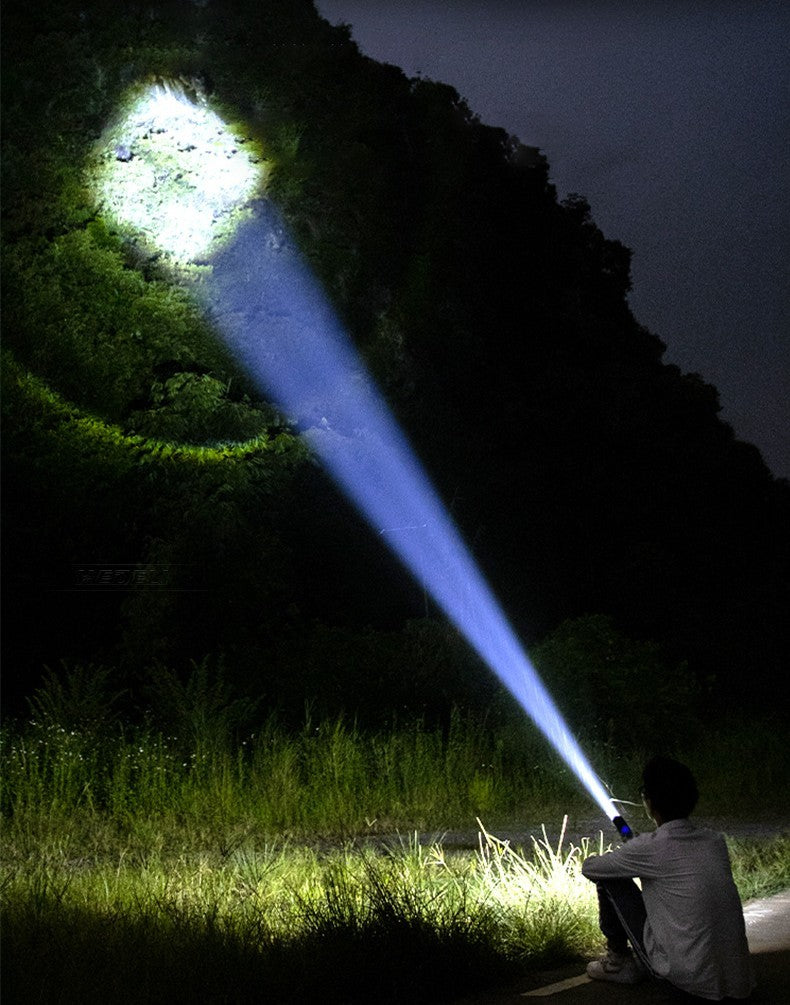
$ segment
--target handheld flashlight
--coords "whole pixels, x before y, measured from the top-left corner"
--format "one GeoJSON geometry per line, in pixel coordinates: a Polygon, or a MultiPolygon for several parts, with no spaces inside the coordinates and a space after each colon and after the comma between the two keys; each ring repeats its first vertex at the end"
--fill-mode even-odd
{"type": "Polygon", "coordinates": [[[630,827],[621,815],[618,815],[611,819],[618,832],[624,841],[628,841],[634,837],[634,834],[630,827]]]}

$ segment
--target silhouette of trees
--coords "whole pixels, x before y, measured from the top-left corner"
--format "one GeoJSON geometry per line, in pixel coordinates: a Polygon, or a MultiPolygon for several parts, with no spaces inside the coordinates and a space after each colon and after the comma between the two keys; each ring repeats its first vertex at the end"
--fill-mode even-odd
{"type": "MultiPolygon", "coordinates": [[[[755,702],[779,688],[788,646],[790,491],[720,419],[716,388],[663,362],[664,344],[629,311],[630,251],[600,232],[582,195],[558,201],[541,153],[480,122],[454,88],[377,64],[359,53],[347,29],[322,22],[308,1],[112,5],[98,1],[44,3],[7,5],[4,14],[4,266],[6,533],[7,646],[20,689],[44,662],[64,658],[121,663],[133,675],[154,658],[181,665],[224,653],[228,670],[252,678],[264,666],[272,695],[286,665],[287,642],[304,633],[392,661],[392,632],[425,613],[425,597],[312,464],[295,436],[225,354],[189,297],[98,216],[82,172],[85,156],[125,87],[149,73],[199,74],[217,105],[242,117],[271,160],[269,197],[328,291],[520,633],[531,644],[568,619],[603,611],[625,634],[653,640],[695,680],[717,679],[720,694],[741,693],[744,674],[755,702]],[[124,561],[167,565],[174,590],[75,595],[62,588],[74,565],[122,556],[124,561]],[[379,651],[368,633],[383,632],[379,651]]],[[[361,678],[351,674],[341,692],[352,703],[361,678]]]]}

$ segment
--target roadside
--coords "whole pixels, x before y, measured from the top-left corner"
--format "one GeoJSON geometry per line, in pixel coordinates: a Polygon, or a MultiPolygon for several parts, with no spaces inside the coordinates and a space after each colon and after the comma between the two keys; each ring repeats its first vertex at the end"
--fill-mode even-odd
{"type": "MultiPolygon", "coordinates": [[[[456,1001],[455,1005],[527,1005],[531,1002],[552,1001],[560,1005],[677,1005],[683,998],[667,988],[648,982],[635,986],[621,986],[592,981],[584,977],[584,965],[576,963],[557,969],[534,973],[520,985],[496,990],[456,1001]]],[[[744,905],[744,915],[757,986],[749,1005],[787,1005],[790,1001],[790,890],[771,897],[749,902],[744,905]]]]}

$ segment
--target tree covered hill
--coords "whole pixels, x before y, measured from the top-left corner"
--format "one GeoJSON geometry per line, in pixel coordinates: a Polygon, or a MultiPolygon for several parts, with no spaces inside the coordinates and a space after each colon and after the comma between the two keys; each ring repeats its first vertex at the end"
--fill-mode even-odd
{"type": "Polygon", "coordinates": [[[566,619],[603,612],[632,637],[653,639],[701,681],[715,676],[720,694],[747,692],[762,701],[784,683],[788,647],[790,491],[720,419],[716,388],[661,361],[665,347],[628,309],[630,251],[599,232],[581,195],[558,202],[544,157],[500,130],[483,125],[453,89],[362,57],[345,27],[330,27],[306,0],[172,0],[44,2],[5,4],[3,42],[4,411],[6,695],[24,693],[44,665],[63,659],[120,665],[132,687],[156,660],[178,667],[208,655],[222,656],[245,688],[262,690],[272,703],[315,697],[351,709],[369,680],[384,672],[393,703],[422,709],[432,689],[452,702],[451,672],[412,619],[437,617],[418,588],[312,462],[296,430],[268,404],[221,346],[208,320],[164,261],[102,214],[85,172],[90,153],[128,88],[148,79],[186,81],[259,145],[268,168],[265,201],[317,273],[521,635],[531,645],[566,619]],[[98,586],[95,570],[121,569],[149,580],[98,586]]]}

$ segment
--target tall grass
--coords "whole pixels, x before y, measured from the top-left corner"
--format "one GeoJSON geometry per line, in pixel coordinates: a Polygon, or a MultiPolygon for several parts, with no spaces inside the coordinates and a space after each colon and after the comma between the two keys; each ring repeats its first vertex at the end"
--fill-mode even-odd
{"type": "MultiPolygon", "coordinates": [[[[497,823],[559,821],[564,803],[579,818],[594,814],[583,792],[529,730],[494,733],[456,714],[445,730],[416,725],[364,734],[347,721],[305,722],[301,730],[289,731],[272,718],[234,743],[230,723],[180,734],[98,722],[73,729],[42,713],[34,722],[0,731],[4,989],[14,1001],[399,1002],[440,1002],[503,979],[536,964],[590,953],[598,943],[593,887],[580,876],[580,863],[591,850],[604,851],[604,836],[568,841],[565,820],[559,839],[544,834],[523,848],[496,837],[497,823]],[[437,835],[455,826],[477,834],[477,850],[454,851],[437,835]],[[406,836],[420,830],[438,837],[430,847],[406,836]]],[[[753,773],[743,756],[749,735],[733,732],[714,736],[690,759],[714,803],[750,810],[740,781],[753,773]],[[722,763],[728,765],[727,779],[716,789],[722,763]]],[[[762,841],[730,841],[735,873],[743,897],[790,887],[790,839],[785,835],[762,841]]],[[[620,795],[631,795],[641,757],[617,758],[604,746],[593,757],[620,795]]],[[[763,776],[782,784],[781,741],[762,736],[763,776]]]]}
{"type": "MultiPolygon", "coordinates": [[[[4,989],[13,1001],[214,1002],[440,1002],[524,974],[529,968],[591,953],[599,943],[594,887],[580,876],[580,865],[587,853],[606,850],[601,835],[594,848],[587,838],[577,846],[564,840],[534,839],[526,851],[496,837],[480,824],[478,850],[454,854],[438,843],[425,848],[414,840],[324,848],[254,844],[200,852],[175,848],[122,849],[113,857],[75,859],[66,848],[52,845],[36,858],[5,864],[2,890],[4,989]]],[[[763,849],[759,858],[787,875],[790,844],[787,838],[763,849]]],[[[754,875],[755,857],[743,862],[754,875]]]]}
{"type": "MultiPolygon", "coordinates": [[[[529,726],[496,733],[455,713],[447,729],[430,729],[419,723],[376,733],[364,733],[343,719],[315,722],[308,717],[300,731],[287,730],[272,716],[258,730],[235,742],[229,729],[194,730],[180,736],[140,727],[70,728],[46,718],[0,730],[0,810],[18,828],[46,828],[63,815],[76,827],[76,820],[96,818],[126,830],[176,827],[181,833],[194,829],[201,841],[208,833],[340,837],[370,833],[474,827],[476,816],[493,825],[560,819],[564,812],[588,819],[598,812],[568,770],[529,726]]],[[[772,818],[783,812],[776,794],[788,790],[790,771],[786,737],[780,732],[746,726],[712,734],[684,756],[696,772],[702,794],[700,816],[772,818]],[[756,772],[765,784],[754,785],[756,772]]],[[[635,798],[643,754],[616,754],[602,745],[590,757],[617,798],[635,798]]]]}
{"type": "Polygon", "coordinates": [[[207,852],[122,851],[113,859],[72,859],[63,848],[52,847],[39,861],[7,867],[4,892],[4,962],[6,989],[14,1000],[111,1001],[303,1001],[358,1002],[440,1001],[519,972],[525,962],[567,957],[591,947],[595,938],[593,896],[577,872],[583,849],[537,844],[534,861],[485,833],[478,854],[450,855],[438,844],[426,849],[414,841],[321,850],[286,845],[207,852]]]}
{"type": "Polygon", "coordinates": [[[363,833],[473,825],[476,814],[491,820],[526,818],[534,821],[563,803],[585,805],[571,778],[526,730],[522,737],[499,738],[456,715],[447,730],[416,727],[366,735],[342,720],[316,723],[308,720],[300,732],[287,732],[272,718],[236,745],[225,740],[185,744],[180,738],[142,729],[127,729],[104,735],[45,722],[22,729],[5,728],[0,735],[3,768],[0,797],[3,813],[21,827],[68,816],[70,820],[92,815],[130,828],[150,819],[222,833],[235,830],[266,834],[342,836],[363,833]]]}

